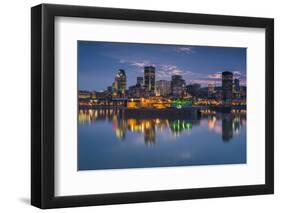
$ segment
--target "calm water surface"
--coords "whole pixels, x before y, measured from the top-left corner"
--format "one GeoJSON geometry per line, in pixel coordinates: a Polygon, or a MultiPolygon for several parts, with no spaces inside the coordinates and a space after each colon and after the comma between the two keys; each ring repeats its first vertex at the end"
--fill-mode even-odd
{"type": "Polygon", "coordinates": [[[237,164],[246,163],[246,113],[218,113],[206,111],[200,114],[181,116],[180,117],[162,114],[158,116],[146,116],[141,113],[129,117],[124,110],[102,109],[95,110],[79,110],[78,137],[78,170],[112,169],[131,168],[163,167],[174,166],[206,165],[223,164],[237,164]]]}

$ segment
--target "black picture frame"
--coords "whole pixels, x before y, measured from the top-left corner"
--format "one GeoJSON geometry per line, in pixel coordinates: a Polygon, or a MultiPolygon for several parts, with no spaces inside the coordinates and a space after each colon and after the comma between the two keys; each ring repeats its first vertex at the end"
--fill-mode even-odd
{"type": "Polygon", "coordinates": [[[206,198],[268,194],[274,193],[274,20],[270,18],[262,18],[216,15],[155,11],[95,7],[42,4],[31,8],[31,115],[31,204],[42,209],[51,208],[69,207],[112,204],[147,202],[189,199],[206,198]],[[185,189],[121,193],[65,196],[56,197],[54,194],[55,184],[54,180],[55,176],[54,163],[55,116],[55,112],[54,57],[54,21],[57,16],[109,19],[153,22],[230,26],[258,28],[264,28],[266,33],[265,64],[266,78],[265,77],[266,92],[266,112],[265,162],[265,184],[260,185],[230,186],[209,188],[185,189]]]}

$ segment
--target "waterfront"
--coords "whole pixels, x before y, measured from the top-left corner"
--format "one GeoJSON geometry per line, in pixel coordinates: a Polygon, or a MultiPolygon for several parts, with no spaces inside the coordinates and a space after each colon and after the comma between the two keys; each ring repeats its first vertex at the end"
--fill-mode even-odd
{"type": "Polygon", "coordinates": [[[151,113],[143,113],[131,110],[111,109],[87,109],[79,110],[78,135],[78,170],[110,169],[133,168],[138,168],[178,166],[205,165],[232,164],[246,163],[246,111],[242,109],[242,112],[233,111],[230,113],[220,113],[209,110],[199,110],[189,111],[177,110],[179,113],[174,113],[166,112],[162,110],[151,113]]]}
{"type": "Polygon", "coordinates": [[[219,47],[184,45],[152,44],[90,41],[78,41],[78,92],[77,96],[78,104],[78,170],[112,169],[204,165],[235,164],[246,163],[246,121],[247,99],[246,70],[246,48],[219,47]]]}

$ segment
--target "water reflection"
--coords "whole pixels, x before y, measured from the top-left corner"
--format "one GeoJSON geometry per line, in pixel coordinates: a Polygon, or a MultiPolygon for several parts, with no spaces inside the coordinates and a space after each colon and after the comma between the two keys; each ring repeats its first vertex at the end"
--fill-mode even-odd
{"type": "Polygon", "coordinates": [[[221,135],[222,141],[229,142],[235,135],[239,134],[241,127],[246,125],[246,112],[244,111],[225,113],[218,113],[208,110],[198,112],[196,111],[187,114],[173,115],[166,113],[158,114],[133,113],[129,114],[126,110],[106,109],[92,109],[88,110],[79,110],[79,125],[91,125],[95,126],[95,123],[106,122],[111,124],[116,136],[120,141],[124,141],[128,132],[141,133],[143,137],[143,142],[146,144],[153,144],[156,142],[157,132],[162,133],[170,133],[175,138],[179,137],[184,134],[192,134],[193,129],[196,127],[206,128],[213,133],[221,135]]]}
{"type": "Polygon", "coordinates": [[[134,110],[95,109],[91,110],[79,110],[78,141],[78,170],[137,168],[200,165],[206,165],[246,163],[246,112],[218,113],[208,110],[198,112],[195,110],[178,110],[174,111],[169,109],[160,111],[154,110],[134,110]]]}

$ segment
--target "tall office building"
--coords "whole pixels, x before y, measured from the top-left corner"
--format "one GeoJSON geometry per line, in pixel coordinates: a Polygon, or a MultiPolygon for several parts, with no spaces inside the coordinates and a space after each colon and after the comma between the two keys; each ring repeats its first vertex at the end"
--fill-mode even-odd
{"type": "Polygon", "coordinates": [[[234,78],[234,83],[235,91],[238,92],[240,91],[240,80],[236,78],[235,80],[234,78]]]}
{"type": "Polygon", "coordinates": [[[233,97],[237,99],[240,98],[240,83],[239,79],[235,78],[237,79],[234,79],[233,90],[233,97]]]}
{"type": "Polygon", "coordinates": [[[171,92],[171,85],[170,81],[164,80],[158,80],[160,81],[156,81],[156,96],[164,96],[162,97],[168,96],[171,92]]]}
{"type": "Polygon", "coordinates": [[[240,97],[242,98],[246,98],[247,91],[247,87],[245,86],[240,86],[240,97]]]}
{"type": "Polygon", "coordinates": [[[147,92],[151,94],[152,95],[156,94],[155,93],[155,67],[153,66],[147,66],[145,67],[144,68],[144,85],[146,88],[147,92]]]}
{"type": "Polygon", "coordinates": [[[126,75],[125,70],[121,69],[119,69],[116,75],[114,85],[113,83],[114,87],[113,89],[115,96],[121,97],[124,97],[126,94],[126,75]]]}
{"type": "Polygon", "coordinates": [[[208,97],[211,98],[214,96],[215,92],[215,84],[213,83],[209,83],[208,86],[208,97]]]}
{"type": "Polygon", "coordinates": [[[127,96],[130,97],[134,97],[139,98],[145,96],[145,91],[144,87],[139,84],[137,84],[129,87],[127,96]]]}
{"type": "Polygon", "coordinates": [[[183,80],[181,75],[174,75],[172,76],[171,85],[171,92],[173,97],[178,97],[176,98],[183,97],[185,95],[186,91],[186,83],[184,79],[183,80]]]}
{"type": "Polygon", "coordinates": [[[222,95],[223,103],[226,105],[231,105],[232,101],[233,79],[233,73],[228,71],[226,71],[222,73],[222,95]]]}

